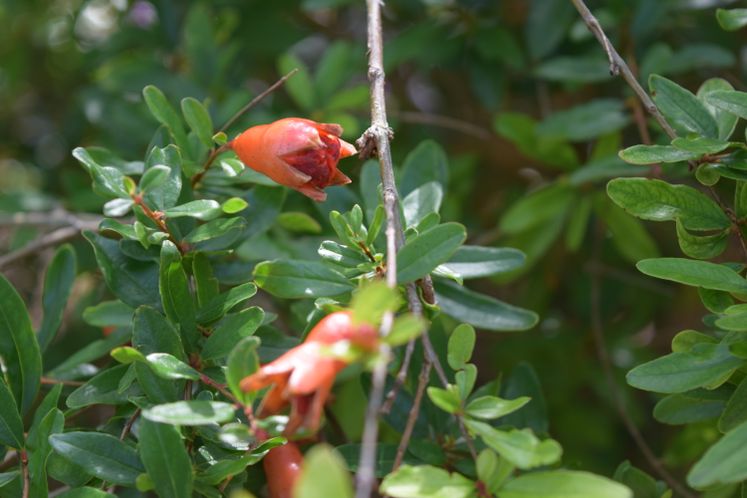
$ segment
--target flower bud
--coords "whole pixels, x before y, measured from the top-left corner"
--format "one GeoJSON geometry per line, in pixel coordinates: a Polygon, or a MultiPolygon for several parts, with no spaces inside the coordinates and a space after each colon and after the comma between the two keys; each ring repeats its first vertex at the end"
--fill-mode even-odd
{"type": "Polygon", "coordinates": [[[269,124],[251,127],[235,138],[230,145],[239,158],[246,166],[266,175],[278,183],[292,188],[317,201],[323,202],[326,198],[325,187],[350,183],[351,179],[337,169],[338,160],[356,153],[355,147],[339,138],[342,133],[342,127],[336,124],[324,124],[301,118],[285,118],[269,124]]]}
{"type": "Polygon", "coordinates": [[[271,449],[262,460],[266,476],[270,498],[293,498],[293,489],[300,473],[303,462],[303,456],[298,447],[295,443],[290,441],[285,444],[271,449]]]}

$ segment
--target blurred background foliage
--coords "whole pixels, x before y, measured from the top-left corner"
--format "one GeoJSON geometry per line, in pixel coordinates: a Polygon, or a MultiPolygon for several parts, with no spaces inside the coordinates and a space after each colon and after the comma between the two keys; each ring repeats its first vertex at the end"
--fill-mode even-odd
{"type": "MultiPolygon", "coordinates": [[[[395,133],[393,152],[397,165],[424,140],[434,140],[446,154],[429,145],[434,174],[449,163],[443,218],[466,224],[473,244],[520,247],[530,262],[518,273],[493,282],[482,279],[474,288],[536,311],[543,317],[536,329],[518,334],[481,334],[476,360],[483,383],[502,375],[508,386],[535,384],[532,365],[544,394],[549,431],[564,446],[566,463],[609,475],[625,458],[650,471],[613,407],[592,334],[593,315],[598,312],[617,382],[626,395],[628,412],[662,460],[681,471],[718,436],[711,426],[666,427],[650,417],[654,396],[627,388],[622,377],[632,366],[667,352],[674,332],[697,325],[702,308],[694,291],[657,282],[637,273],[632,263],[647,256],[679,254],[673,230],[637,221],[607,200],[603,187],[610,177],[653,174],[675,179],[678,173],[625,165],[616,156],[621,146],[661,137],[623,81],[611,76],[604,54],[568,0],[388,0],[385,9],[385,53],[390,121],[395,133]]],[[[347,141],[354,141],[368,124],[364,2],[347,0],[258,1],[0,0],[0,210],[5,220],[0,231],[0,252],[9,252],[33,240],[45,228],[13,225],[7,217],[18,211],[100,212],[103,201],[91,191],[89,177],[69,153],[74,146],[102,145],[129,161],[142,158],[157,126],[142,100],[141,89],[148,84],[159,86],[174,104],[187,95],[206,101],[218,125],[283,74],[296,67],[302,71],[229,129],[229,137],[250,125],[292,115],[343,124],[347,141]]],[[[744,90],[744,34],[720,30],[713,9],[736,2],[709,0],[606,0],[589,3],[608,34],[643,82],[651,72],[666,75],[694,91],[708,77],[719,76],[744,90]]],[[[351,159],[341,165],[355,182],[350,188],[331,188],[329,201],[318,206],[289,191],[284,210],[307,212],[316,222],[278,224],[239,250],[254,259],[282,256],[315,259],[321,232],[330,233],[327,215],[332,208],[346,211],[359,196],[361,164],[351,159]]],[[[105,295],[88,244],[75,241],[79,262],[88,277],[76,280],[75,309],[68,310],[65,327],[51,354],[62,359],[102,333],[80,320],[80,311],[105,295]]],[[[50,254],[48,250],[3,269],[38,313],[38,283],[50,254]]],[[[278,310],[298,330],[308,308],[301,304],[278,310]]],[[[250,274],[233,267],[235,280],[250,274]]]]}

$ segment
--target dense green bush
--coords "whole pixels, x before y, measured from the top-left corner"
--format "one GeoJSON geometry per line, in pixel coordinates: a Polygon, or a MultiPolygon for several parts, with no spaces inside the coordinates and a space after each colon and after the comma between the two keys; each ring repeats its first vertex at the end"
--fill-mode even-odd
{"type": "Polygon", "coordinates": [[[0,151],[0,270],[0,360],[0,441],[5,457],[0,474],[0,496],[235,496],[262,496],[278,467],[264,459],[273,448],[301,447],[306,457],[295,497],[353,496],[375,367],[389,361],[374,469],[382,492],[394,497],[735,497],[747,494],[745,351],[746,167],[742,120],[747,118],[740,47],[747,14],[724,1],[604,1],[590,4],[601,25],[657,108],[648,110],[622,78],[610,74],[610,61],[570,0],[440,1],[390,0],[384,7],[384,63],[403,245],[397,253],[396,290],[381,283],[389,265],[379,162],[347,158],[337,165],[353,184],[326,188],[327,201],[317,203],[244,166],[224,144],[250,126],[294,116],[343,125],[343,139],[353,143],[370,125],[365,3],[346,0],[178,2],[117,1],[29,2],[9,0],[0,6],[0,151]],[[350,309],[356,321],[389,331],[375,351],[342,342],[322,347],[320,363],[332,356],[348,366],[338,375],[318,432],[310,426],[305,397],[291,400],[304,416],[301,430],[283,431],[288,417],[262,413],[268,394],[241,388],[241,380],[289,351],[297,351],[322,317],[350,309]],[[286,82],[246,110],[241,107],[296,68],[286,82]]]}

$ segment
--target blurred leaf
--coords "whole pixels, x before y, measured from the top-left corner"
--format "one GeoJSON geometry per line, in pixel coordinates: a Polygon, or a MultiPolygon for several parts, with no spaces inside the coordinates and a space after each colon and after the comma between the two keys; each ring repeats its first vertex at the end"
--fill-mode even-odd
{"type": "Polygon", "coordinates": [[[554,183],[534,191],[525,196],[511,206],[502,216],[499,226],[502,231],[510,234],[514,234],[542,224],[568,209],[576,195],[575,190],[568,185],[561,183],[554,183]]]}
{"type": "Polygon", "coordinates": [[[611,233],[613,242],[622,256],[634,263],[642,259],[656,257],[660,255],[654,240],[638,220],[630,216],[622,209],[600,194],[594,200],[594,211],[604,222],[611,233]]]}
{"type": "Polygon", "coordinates": [[[95,432],[69,432],[60,434],[53,434],[49,439],[50,443],[57,454],[81,467],[86,473],[112,483],[128,486],[133,486],[138,475],[145,470],[135,450],[115,437],[108,434],[95,432]]]}
{"type": "Polygon", "coordinates": [[[705,107],[692,93],[668,79],[657,75],[652,75],[649,80],[649,86],[655,102],[660,111],[676,129],[699,134],[711,138],[718,138],[718,127],[715,120],[705,107]]]}
{"type": "Polygon", "coordinates": [[[450,473],[443,469],[427,465],[415,466],[403,465],[395,471],[385,477],[380,486],[381,492],[394,498],[469,498],[474,496],[475,483],[461,475],[457,473],[450,473]]]}
{"type": "Polygon", "coordinates": [[[476,337],[475,332],[473,327],[467,324],[461,324],[454,329],[449,337],[447,352],[447,360],[450,367],[455,370],[461,369],[471,358],[475,344],[476,337]]]}
{"type": "Polygon", "coordinates": [[[264,290],[275,296],[288,299],[334,296],[353,290],[353,286],[343,275],[329,268],[321,263],[310,261],[288,261],[276,260],[262,262],[255,267],[254,276],[256,284],[264,290]]]}
{"type": "Polygon", "coordinates": [[[307,111],[313,110],[316,104],[316,96],[314,91],[315,87],[309,74],[309,71],[305,64],[293,54],[285,53],[278,61],[278,69],[280,74],[286,74],[295,69],[300,69],[291,78],[286,81],[285,88],[295,102],[302,110],[307,111]]]}
{"type": "Polygon", "coordinates": [[[563,470],[549,470],[524,474],[508,482],[500,491],[501,498],[528,498],[532,497],[555,498],[563,498],[572,496],[574,498],[633,498],[631,491],[623,485],[604,477],[581,471],[563,470]]]}
{"type": "Polygon", "coordinates": [[[153,422],[146,419],[139,425],[138,440],[138,451],[147,472],[152,477],[156,492],[160,498],[180,498],[191,496],[192,492],[193,472],[190,458],[185,448],[178,430],[172,426],[153,422]]]}
{"type": "Polygon", "coordinates": [[[224,213],[229,214],[235,214],[242,211],[248,207],[248,202],[240,197],[233,197],[221,203],[221,209],[224,213]]]}
{"type": "Polygon", "coordinates": [[[569,143],[562,139],[542,135],[538,133],[538,127],[534,119],[527,115],[519,113],[504,112],[495,117],[494,126],[497,133],[513,143],[525,156],[564,170],[572,169],[578,165],[578,159],[575,151],[569,143]]]}
{"type": "Polygon", "coordinates": [[[57,249],[45,275],[42,303],[44,313],[42,323],[37,334],[40,351],[44,351],[54,338],[61,324],[64,310],[69,298],[77,272],[76,257],[73,249],[70,245],[66,244],[57,249]]]}
{"type": "Polygon", "coordinates": [[[39,390],[42,368],[42,360],[39,347],[25,304],[14,288],[4,276],[0,275],[0,325],[0,355],[2,359],[3,373],[8,381],[10,390],[22,415],[26,413],[32,405],[39,390]]]}
{"type": "Polygon", "coordinates": [[[701,387],[708,387],[723,381],[729,374],[742,365],[745,361],[729,354],[729,350],[725,345],[709,344],[697,344],[689,352],[677,352],[666,355],[636,367],[627,373],[626,377],[628,384],[639,389],[663,393],[680,393],[701,387]]]}
{"type": "Polygon", "coordinates": [[[558,443],[551,439],[541,440],[537,438],[531,430],[527,429],[520,430],[514,429],[506,431],[499,430],[486,423],[466,418],[465,424],[471,432],[475,433],[491,448],[504,458],[521,469],[527,469],[551,464],[557,462],[562,454],[562,449],[558,443]]]}
{"type": "Polygon", "coordinates": [[[342,457],[330,446],[323,444],[319,444],[310,449],[304,457],[304,463],[296,485],[294,487],[294,498],[326,498],[330,497],[341,498],[352,498],[354,495],[352,482],[342,457]],[[323,475],[323,479],[318,478],[323,475]]]}
{"type": "Polygon", "coordinates": [[[397,283],[404,283],[417,280],[429,274],[439,265],[447,261],[466,238],[466,229],[458,223],[444,223],[424,232],[407,241],[397,254],[397,283]]]}
{"type": "Polygon", "coordinates": [[[720,389],[716,390],[697,389],[695,390],[666,396],[659,401],[654,408],[653,414],[655,419],[662,423],[674,425],[688,424],[718,418],[726,405],[725,391],[720,389]]]}
{"type": "Polygon", "coordinates": [[[595,83],[611,79],[609,63],[605,58],[598,56],[589,57],[585,56],[578,57],[560,56],[548,60],[538,65],[534,71],[534,73],[537,77],[551,81],[568,82],[595,83]]]}
{"type": "Polygon", "coordinates": [[[537,132],[542,135],[557,137],[573,141],[586,141],[624,128],[629,123],[629,118],[625,115],[623,101],[611,99],[600,99],[579,105],[564,111],[555,112],[541,122],[537,128],[537,132]]]}
{"type": "Polygon", "coordinates": [[[395,320],[389,333],[384,339],[387,344],[394,347],[404,344],[416,338],[421,334],[427,331],[428,324],[423,317],[410,313],[398,316],[395,320]]]}
{"type": "Polygon", "coordinates": [[[402,302],[399,292],[387,286],[386,282],[380,281],[368,283],[356,291],[353,295],[350,306],[352,312],[353,320],[357,323],[376,325],[380,324],[382,317],[385,313],[397,311],[402,302]]]}
{"type": "Polygon", "coordinates": [[[234,409],[233,405],[223,402],[191,400],[189,401],[180,401],[152,406],[143,410],[142,415],[147,419],[156,422],[174,425],[182,425],[189,426],[206,425],[217,423],[227,422],[234,419],[234,409]]]}
{"type": "Polygon", "coordinates": [[[147,85],[142,92],[143,96],[148,108],[157,121],[168,128],[177,145],[184,152],[189,151],[188,142],[181,119],[175,110],[168,101],[162,91],[153,85],[147,85]]]}
{"type": "Polygon", "coordinates": [[[417,145],[406,157],[403,164],[398,184],[401,195],[405,197],[416,189],[427,183],[434,181],[440,183],[442,187],[448,187],[449,170],[448,159],[443,149],[439,144],[432,140],[424,140],[417,145]]]}
{"type": "Polygon", "coordinates": [[[574,19],[575,13],[571,4],[562,0],[531,0],[528,17],[525,27],[525,35],[531,59],[539,60],[551,53],[567,35],[568,30],[574,19]]]}
{"type": "Polygon", "coordinates": [[[473,399],[469,402],[465,409],[466,414],[472,417],[483,419],[496,419],[513,412],[519,409],[525,405],[530,401],[530,397],[522,397],[510,400],[506,400],[493,396],[484,396],[473,399]]]}
{"type": "Polygon", "coordinates": [[[322,232],[322,227],[314,218],[303,212],[285,212],[278,215],[277,223],[283,228],[292,232],[318,234],[322,232]]]}
{"type": "Polygon", "coordinates": [[[443,312],[457,319],[468,323],[479,328],[496,331],[521,331],[533,327],[538,321],[538,316],[534,312],[513,306],[485,295],[477,293],[455,284],[444,282],[436,282],[435,285],[438,302],[443,312]]]}
{"type": "Polygon", "coordinates": [[[524,265],[525,257],[521,251],[512,248],[484,247],[463,245],[458,248],[447,263],[441,265],[458,274],[463,279],[477,278],[510,272],[524,265]]]}
{"type": "Polygon", "coordinates": [[[226,378],[228,386],[234,396],[238,399],[246,403],[251,403],[256,393],[246,393],[241,390],[240,385],[241,380],[247,376],[255,372],[259,367],[259,361],[256,350],[260,343],[260,339],[255,336],[249,336],[241,340],[237,343],[229,354],[227,361],[226,378]]]}
{"type": "Polygon", "coordinates": [[[702,458],[692,467],[687,476],[687,483],[697,489],[702,489],[713,485],[735,483],[739,482],[747,478],[747,423],[743,423],[726,434],[705,452],[702,458]]]}
{"type": "Polygon", "coordinates": [[[747,25],[747,9],[742,8],[730,9],[722,9],[720,8],[716,10],[716,18],[721,28],[727,31],[735,31],[747,25]]]}
{"type": "Polygon", "coordinates": [[[112,494],[96,488],[90,487],[80,487],[71,489],[57,496],[60,498],[116,498],[116,495],[112,494]]]}
{"type": "Polygon", "coordinates": [[[611,180],[607,186],[607,193],[614,202],[631,214],[642,219],[656,221],[668,221],[678,219],[687,230],[712,230],[725,229],[730,226],[729,219],[715,202],[698,191],[686,185],[674,185],[658,180],[651,180],[643,178],[627,178],[611,180]]]}
{"type": "Polygon", "coordinates": [[[729,398],[724,408],[724,398],[720,399],[719,410],[713,409],[714,417],[719,417],[718,424],[718,429],[724,433],[734,429],[738,426],[747,421],[747,380],[743,379],[737,386],[729,398]]]}

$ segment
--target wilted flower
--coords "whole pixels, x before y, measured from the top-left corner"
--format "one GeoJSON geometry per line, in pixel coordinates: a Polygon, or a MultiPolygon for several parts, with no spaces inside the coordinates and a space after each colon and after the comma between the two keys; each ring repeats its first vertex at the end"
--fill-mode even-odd
{"type": "Polygon", "coordinates": [[[251,127],[238,136],[230,143],[231,147],[246,166],[266,175],[278,183],[292,188],[317,201],[324,201],[327,197],[323,190],[326,186],[347,184],[352,180],[337,169],[338,160],[356,153],[355,147],[339,138],[343,131],[341,125],[317,123],[308,119],[296,118],[285,118],[269,124],[251,127]]]}
{"type": "Polygon", "coordinates": [[[342,311],[330,314],[321,320],[311,331],[304,342],[288,351],[273,361],[263,366],[257,372],[241,380],[241,389],[247,392],[256,391],[272,385],[264,399],[260,415],[277,413],[290,404],[290,416],[285,431],[286,436],[292,434],[303,425],[313,432],[318,428],[324,404],[332,388],[336,375],[348,365],[350,360],[339,354],[341,349],[351,347],[370,352],[375,350],[378,344],[378,332],[373,326],[366,324],[355,324],[351,312],[342,311]]]}

